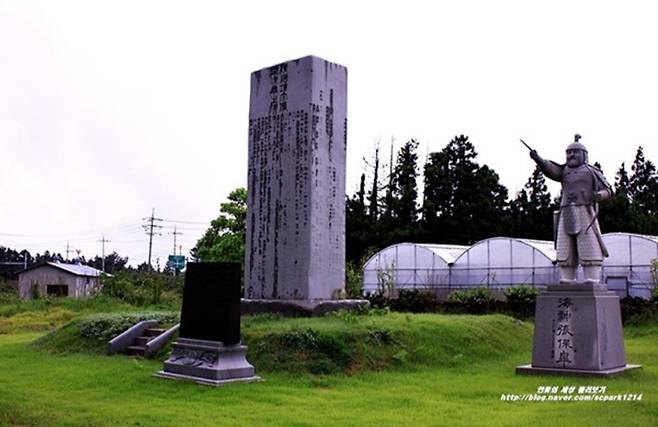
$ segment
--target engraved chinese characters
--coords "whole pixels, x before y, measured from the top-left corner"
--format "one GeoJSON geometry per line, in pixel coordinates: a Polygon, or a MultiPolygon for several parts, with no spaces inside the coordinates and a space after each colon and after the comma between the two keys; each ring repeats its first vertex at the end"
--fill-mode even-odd
{"type": "Polygon", "coordinates": [[[344,275],[346,108],[346,88],[347,72],[345,68],[310,55],[252,73],[249,131],[248,207],[245,264],[245,297],[251,299],[278,299],[289,300],[330,299],[343,287],[344,275]]]}
{"type": "Polygon", "coordinates": [[[556,317],[553,322],[554,326],[554,343],[552,352],[552,356],[557,364],[562,366],[563,368],[574,364],[574,355],[575,351],[573,335],[571,324],[572,315],[571,310],[573,306],[573,301],[568,298],[559,298],[558,303],[556,317]]]}

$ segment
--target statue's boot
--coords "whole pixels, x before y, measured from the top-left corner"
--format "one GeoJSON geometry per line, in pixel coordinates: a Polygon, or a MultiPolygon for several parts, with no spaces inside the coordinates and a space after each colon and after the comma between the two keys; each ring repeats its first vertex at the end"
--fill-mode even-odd
{"type": "Polygon", "coordinates": [[[560,266],[560,284],[574,284],[576,280],[576,266],[560,266]]]}
{"type": "Polygon", "coordinates": [[[599,284],[601,276],[601,266],[597,265],[592,265],[588,266],[583,266],[583,271],[585,280],[583,281],[587,284],[599,284]]]}

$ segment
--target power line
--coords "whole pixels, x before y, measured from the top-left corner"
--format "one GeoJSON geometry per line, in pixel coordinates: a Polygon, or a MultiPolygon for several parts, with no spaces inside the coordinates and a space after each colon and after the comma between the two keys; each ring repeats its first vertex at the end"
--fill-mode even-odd
{"type": "Polygon", "coordinates": [[[0,232],[0,235],[12,237],[28,237],[26,238],[35,237],[39,238],[48,237],[66,237],[93,234],[97,234],[104,231],[119,229],[124,229],[127,227],[139,226],[140,222],[138,221],[131,221],[112,225],[77,231],[73,231],[56,233],[25,234],[21,233],[10,233],[0,232]]]}
{"type": "Polygon", "coordinates": [[[176,220],[168,219],[164,219],[161,221],[167,222],[185,224],[190,224],[207,225],[205,226],[210,225],[210,222],[209,221],[203,222],[196,221],[176,220]]]}

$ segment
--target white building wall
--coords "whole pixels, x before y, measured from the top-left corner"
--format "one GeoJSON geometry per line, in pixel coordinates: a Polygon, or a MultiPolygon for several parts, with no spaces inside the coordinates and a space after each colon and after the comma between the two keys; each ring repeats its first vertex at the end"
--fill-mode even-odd
{"type": "Polygon", "coordinates": [[[87,296],[94,292],[98,285],[98,277],[93,277],[77,276],[73,274],[48,265],[44,265],[19,274],[19,294],[22,299],[31,299],[32,293],[31,291],[33,282],[38,285],[39,294],[43,296],[47,295],[47,285],[68,285],[68,297],[82,297],[87,296]]]}

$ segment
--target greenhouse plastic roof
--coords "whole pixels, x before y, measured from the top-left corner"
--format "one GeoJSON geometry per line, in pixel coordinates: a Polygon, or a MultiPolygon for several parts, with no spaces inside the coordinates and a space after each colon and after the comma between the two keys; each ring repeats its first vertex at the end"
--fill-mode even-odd
{"type": "Polygon", "coordinates": [[[556,260],[556,252],[552,241],[525,239],[506,237],[492,237],[494,238],[485,239],[475,243],[464,251],[464,253],[473,248],[488,241],[495,240],[502,240],[515,241],[529,246],[535,249],[546,257],[553,262],[557,261],[556,260]]]}
{"type": "Polygon", "coordinates": [[[554,242],[550,241],[537,240],[527,239],[513,239],[526,244],[536,249],[541,252],[545,255],[550,259],[554,261],[556,260],[556,252],[554,242]]]}
{"type": "Polygon", "coordinates": [[[452,264],[464,251],[468,249],[468,246],[453,245],[439,244],[414,244],[417,246],[425,248],[431,251],[435,254],[441,258],[448,264],[452,264]]]}
{"type": "Polygon", "coordinates": [[[363,266],[367,266],[379,255],[384,252],[392,249],[398,246],[413,246],[427,250],[431,252],[449,265],[453,263],[464,251],[468,249],[468,246],[455,245],[449,244],[428,244],[403,242],[402,243],[394,244],[382,249],[373,255],[363,266]]]}
{"type": "Polygon", "coordinates": [[[628,236],[646,239],[654,242],[658,245],[658,236],[646,235],[630,233],[620,232],[615,232],[613,233],[607,233],[603,234],[603,237],[614,236],[628,236]]]}

